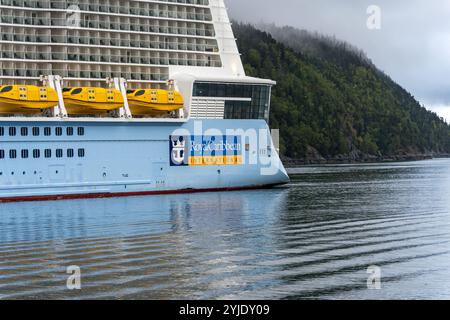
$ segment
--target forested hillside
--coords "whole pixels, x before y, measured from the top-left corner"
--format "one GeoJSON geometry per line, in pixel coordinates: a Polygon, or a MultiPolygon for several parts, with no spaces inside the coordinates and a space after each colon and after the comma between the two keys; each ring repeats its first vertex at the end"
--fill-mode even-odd
{"type": "Polygon", "coordinates": [[[414,97],[377,69],[363,53],[349,44],[330,38],[290,28],[264,27],[269,33],[259,30],[252,26],[235,23],[234,30],[242,56],[247,75],[273,79],[278,82],[273,91],[271,119],[271,127],[281,129],[281,146],[282,154],[293,159],[321,159],[362,160],[395,157],[405,155],[437,155],[450,153],[450,127],[434,113],[428,111],[416,101],[414,97]]]}

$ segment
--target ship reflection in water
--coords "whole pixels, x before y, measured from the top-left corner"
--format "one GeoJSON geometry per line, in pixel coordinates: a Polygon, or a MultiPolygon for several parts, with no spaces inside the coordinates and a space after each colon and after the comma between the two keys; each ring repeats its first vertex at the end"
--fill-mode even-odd
{"type": "Polygon", "coordinates": [[[450,298],[450,160],[437,160],[413,163],[354,166],[311,167],[294,170],[289,188],[238,192],[28,203],[0,204],[0,299],[107,299],[208,299],[225,298],[248,299],[345,298],[450,298]],[[68,266],[80,266],[82,275],[82,289],[70,291],[66,286],[68,266]],[[381,290],[367,290],[367,268],[372,265],[382,268],[381,290]]]}

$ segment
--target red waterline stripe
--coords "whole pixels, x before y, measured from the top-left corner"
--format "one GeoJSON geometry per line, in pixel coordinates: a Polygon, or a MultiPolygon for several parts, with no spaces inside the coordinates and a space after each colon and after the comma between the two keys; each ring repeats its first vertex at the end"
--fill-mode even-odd
{"type": "Polygon", "coordinates": [[[240,187],[220,188],[198,189],[167,190],[163,191],[152,191],[130,192],[102,193],[69,194],[65,195],[53,195],[31,196],[4,197],[0,199],[0,203],[24,202],[39,201],[54,201],[63,200],[86,199],[125,197],[130,197],[154,195],[184,194],[195,193],[222,192],[264,189],[275,187],[280,184],[274,184],[272,185],[258,186],[240,187]]]}

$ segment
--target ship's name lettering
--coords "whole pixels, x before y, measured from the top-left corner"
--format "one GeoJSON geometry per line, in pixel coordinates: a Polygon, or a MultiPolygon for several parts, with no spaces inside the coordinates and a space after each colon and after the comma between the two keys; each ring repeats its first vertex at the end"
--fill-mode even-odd
{"type": "Polygon", "coordinates": [[[202,152],[223,151],[239,151],[243,150],[241,144],[237,143],[215,143],[210,142],[206,143],[193,143],[191,147],[191,151],[197,152],[204,151],[202,152]]]}

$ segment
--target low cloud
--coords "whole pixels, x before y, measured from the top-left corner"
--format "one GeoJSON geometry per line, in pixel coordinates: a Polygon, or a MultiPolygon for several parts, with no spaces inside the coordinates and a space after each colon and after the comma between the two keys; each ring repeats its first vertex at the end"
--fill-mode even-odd
{"type": "Polygon", "coordinates": [[[448,114],[446,106],[450,106],[450,1],[446,0],[425,1],[421,0],[377,0],[373,1],[359,0],[280,0],[276,1],[246,0],[225,0],[232,18],[241,21],[256,23],[262,22],[269,23],[273,22],[279,25],[287,25],[331,35],[351,43],[362,49],[376,65],[409,91],[422,103],[439,111],[440,115],[448,114]],[[367,9],[371,4],[381,8],[381,30],[371,30],[367,29],[367,9]]]}

